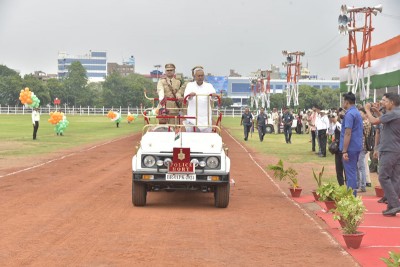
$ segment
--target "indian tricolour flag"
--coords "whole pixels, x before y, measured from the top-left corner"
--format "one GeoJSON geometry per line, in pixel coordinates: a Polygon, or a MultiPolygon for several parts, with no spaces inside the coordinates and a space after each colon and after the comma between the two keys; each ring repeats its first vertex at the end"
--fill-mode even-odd
{"type": "MultiPolygon", "coordinates": [[[[370,89],[376,89],[395,86],[400,85],[400,35],[385,42],[371,47],[371,67],[369,71],[371,79],[370,89]]],[[[339,73],[340,79],[340,86],[342,89],[346,88],[348,72],[347,66],[349,63],[348,58],[349,57],[345,56],[340,58],[340,69],[339,73]]]]}
{"type": "Polygon", "coordinates": [[[174,139],[175,141],[181,138],[181,132],[179,127],[176,127],[175,134],[175,138],[174,139]]]}

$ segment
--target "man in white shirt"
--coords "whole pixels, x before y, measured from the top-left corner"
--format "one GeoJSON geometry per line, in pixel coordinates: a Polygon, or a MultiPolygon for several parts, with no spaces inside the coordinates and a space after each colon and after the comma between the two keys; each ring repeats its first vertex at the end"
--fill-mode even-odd
{"type": "Polygon", "coordinates": [[[327,111],[325,110],[321,110],[320,112],[320,116],[316,121],[316,126],[318,133],[318,138],[320,146],[321,154],[318,156],[322,157],[326,157],[327,134],[327,132],[329,128],[329,119],[327,116],[327,111]]]}
{"type": "Polygon", "coordinates": [[[279,115],[276,108],[273,108],[272,117],[273,124],[274,128],[274,133],[277,134],[278,134],[279,130],[279,115]]]}
{"type": "Polygon", "coordinates": [[[33,140],[36,140],[37,132],[39,127],[40,115],[39,110],[38,108],[34,108],[32,112],[32,116],[33,132],[33,140]]]}
{"type": "Polygon", "coordinates": [[[185,98],[189,95],[188,100],[187,116],[196,117],[192,119],[187,119],[184,123],[186,127],[187,132],[197,131],[204,132],[212,132],[212,112],[210,100],[210,94],[212,97],[217,96],[216,91],[212,84],[204,82],[204,71],[202,67],[198,67],[193,70],[195,81],[187,84],[184,94],[185,98]]]}

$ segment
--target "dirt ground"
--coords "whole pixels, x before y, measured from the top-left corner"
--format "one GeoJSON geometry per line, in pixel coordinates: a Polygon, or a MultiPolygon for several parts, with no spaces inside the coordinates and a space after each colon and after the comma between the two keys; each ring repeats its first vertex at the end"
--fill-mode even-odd
{"type": "Polygon", "coordinates": [[[272,182],[265,172],[255,164],[260,163],[263,167],[276,161],[276,159],[254,154],[254,158],[236,141],[224,132],[224,142],[228,145],[231,162],[231,176],[237,184],[231,188],[230,205],[225,209],[218,209],[213,206],[213,195],[199,192],[160,192],[148,194],[148,205],[144,207],[134,207],[131,202],[131,162],[135,144],[140,140],[140,134],[93,147],[88,147],[36,159],[42,163],[52,159],[50,163],[10,175],[5,175],[29,165],[5,167],[4,160],[1,166],[0,191],[0,266],[323,266],[358,266],[351,256],[347,254],[325,230],[324,224],[307,209],[286,197],[287,186],[281,183],[282,191],[272,182]]]}

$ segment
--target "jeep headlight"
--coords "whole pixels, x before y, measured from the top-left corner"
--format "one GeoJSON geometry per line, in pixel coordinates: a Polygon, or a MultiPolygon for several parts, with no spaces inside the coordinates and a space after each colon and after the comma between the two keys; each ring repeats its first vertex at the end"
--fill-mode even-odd
{"type": "Polygon", "coordinates": [[[156,161],[155,157],[151,155],[148,155],[143,158],[143,162],[144,166],[150,168],[154,166],[156,162],[156,161]]]}
{"type": "Polygon", "coordinates": [[[219,159],[217,157],[211,156],[213,157],[208,157],[206,161],[206,164],[208,168],[213,169],[217,168],[219,165],[219,159]]]}

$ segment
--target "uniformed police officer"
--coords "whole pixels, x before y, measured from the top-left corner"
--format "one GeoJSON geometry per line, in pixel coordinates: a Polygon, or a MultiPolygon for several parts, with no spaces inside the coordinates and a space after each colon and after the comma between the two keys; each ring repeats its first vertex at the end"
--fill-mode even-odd
{"type": "MultiPolygon", "coordinates": [[[[160,102],[164,103],[169,115],[174,116],[178,116],[180,108],[181,108],[182,104],[184,89],[181,85],[181,81],[175,78],[175,65],[171,63],[165,65],[166,77],[159,80],[157,87],[157,94],[158,92],[160,102]],[[165,100],[168,98],[173,98],[177,100],[165,100]]],[[[172,124],[175,123],[179,123],[179,121],[175,121],[175,119],[169,119],[168,123],[172,124]]]]}
{"type": "Polygon", "coordinates": [[[268,117],[264,112],[265,109],[264,108],[260,108],[260,111],[259,116],[258,114],[256,118],[257,122],[257,127],[259,135],[260,141],[262,142],[266,133],[266,125],[268,117]]]}
{"type": "Polygon", "coordinates": [[[243,114],[242,115],[240,125],[243,125],[244,127],[244,140],[247,141],[248,139],[248,135],[251,129],[253,122],[253,117],[249,110],[249,108],[245,108],[245,110],[243,114]]]}
{"type": "Polygon", "coordinates": [[[282,120],[284,124],[284,131],[285,139],[287,144],[291,144],[292,129],[292,125],[294,118],[291,112],[291,110],[287,109],[286,109],[282,117],[282,120]]]}

